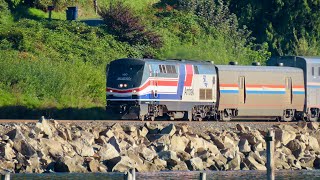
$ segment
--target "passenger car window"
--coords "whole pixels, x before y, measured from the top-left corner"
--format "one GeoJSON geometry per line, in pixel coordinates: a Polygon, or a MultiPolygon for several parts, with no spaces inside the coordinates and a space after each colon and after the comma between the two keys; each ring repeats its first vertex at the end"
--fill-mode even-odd
{"type": "Polygon", "coordinates": [[[315,73],[314,67],[312,67],[312,73],[311,71],[312,75],[313,77],[315,73]]]}

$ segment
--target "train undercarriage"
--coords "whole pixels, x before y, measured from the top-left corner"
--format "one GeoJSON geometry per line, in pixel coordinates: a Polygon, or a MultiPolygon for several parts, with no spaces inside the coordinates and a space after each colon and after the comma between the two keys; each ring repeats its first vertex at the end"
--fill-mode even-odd
{"type": "MultiPolygon", "coordinates": [[[[225,109],[220,112],[215,104],[209,105],[200,105],[198,104],[192,105],[184,109],[191,109],[187,111],[170,110],[167,105],[161,104],[156,102],[141,104],[137,101],[130,102],[113,102],[106,107],[113,112],[112,113],[120,115],[122,119],[138,119],[142,121],[149,120],[154,121],[157,117],[161,120],[179,120],[200,121],[204,120],[221,121],[229,121],[235,118],[242,118],[238,116],[238,109],[225,109]]],[[[297,120],[314,121],[318,121],[320,112],[318,108],[309,108],[307,113],[299,112],[294,109],[287,109],[283,111],[283,116],[270,117],[270,119],[274,119],[279,121],[283,121],[287,122],[297,120]]]]}

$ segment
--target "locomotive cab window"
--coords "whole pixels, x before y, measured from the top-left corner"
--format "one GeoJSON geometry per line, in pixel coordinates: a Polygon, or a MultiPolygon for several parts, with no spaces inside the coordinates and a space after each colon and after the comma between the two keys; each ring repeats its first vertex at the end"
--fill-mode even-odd
{"type": "Polygon", "coordinates": [[[177,73],[175,65],[159,65],[159,67],[160,73],[171,74],[176,74],[177,73]]]}
{"type": "Polygon", "coordinates": [[[159,65],[160,74],[161,73],[167,73],[165,65],[159,65]]]}
{"type": "Polygon", "coordinates": [[[198,66],[195,65],[194,68],[194,72],[195,74],[199,74],[198,66]]]}
{"type": "Polygon", "coordinates": [[[173,69],[172,71],[172,66],[170,65],[166,65],[167,73],[172,73],[173,69]]]}
{"type": "Polygon", "coordinates": [[[174,74],[176,74],[176,70],[174,65],[166,65],[167,73],[174,74]]]}

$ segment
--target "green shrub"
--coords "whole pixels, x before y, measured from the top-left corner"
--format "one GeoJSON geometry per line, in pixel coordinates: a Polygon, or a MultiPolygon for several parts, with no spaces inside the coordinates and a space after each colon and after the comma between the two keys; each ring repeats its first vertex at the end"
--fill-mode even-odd
{"type": "Polygon", "coordinates": [[[112,34],[116,36],[120,41],[127,42],[132,45],[144,44],[149,45],[155,48],[162,48],[162,43],[161,36],[156,33],[152,31],[147,29],[146,25],[144,25],[139,17],[135,15],[132,9],[128,6],[119,1],[115,3],[110,4],[109,8],[103,8],[99,13],[104,20],[108,31],[112,34]]]}
{"type": "Polygon", "coordinates": [[[11,21],[11,16],[10,11],[8,7],[8,5],[5,0],[0,0],[0,25],[3,24],[5,24],[11,21]]]}

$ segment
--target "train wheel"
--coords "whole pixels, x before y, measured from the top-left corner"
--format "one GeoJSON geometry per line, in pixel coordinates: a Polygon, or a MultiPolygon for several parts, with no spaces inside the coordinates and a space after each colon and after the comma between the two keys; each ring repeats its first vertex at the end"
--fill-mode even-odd
{"type": "Polygon", "coordinates": [[[221,118],[222,121],[230,121],[231,119],[231,117],[229,116],[222,115],[221,118]]]}
{"type": "Polygon", "coordinates": [[[293,120],[295,112],[294,114],[294,110],[290,109],[288,109],[284,111],[283,120],[283,121],[288,122],[293,120]]]}
{"type": "Polygon", "coordinates": [[[150,118],[152,122],[153,121],[155,120],[155,116],[151,116],[150,118]]]}
{"type": "Polygon", "coordinates": [[[308,120],[311,122],[315,122],[318,121],[319,111],[319,109],[315,108],[311,108],[313,109],[309,110],[308,116],[308,120]]]}
{"type": "Polygon", "coordinates": [[[227,111],[226,110],[224,111],[220,111],[220,120],[225,121],[230,121],[231,119],[231,117],[227,111]]]}
{"type": "Polygon", "coordinates": [[[311,122],[317,122],[318,121],[318,117],[316,116],[312,116],[312,114],[309,118],[308,116],[308,120],[311,122]]]}

